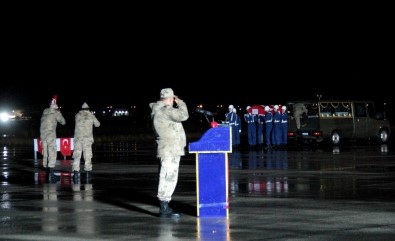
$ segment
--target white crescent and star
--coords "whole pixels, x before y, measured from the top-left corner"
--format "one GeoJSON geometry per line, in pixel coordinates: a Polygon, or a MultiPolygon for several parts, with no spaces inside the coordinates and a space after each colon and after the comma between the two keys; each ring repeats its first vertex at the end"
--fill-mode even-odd
{"type": "Polygon", "coordinates": [[[64,139],[62,142],[62,143],[63,146],[67,146],[69,142],[69,140],[68,139],[64,139]],[[65,145],[65,143],[66,143],[66,144],[65,145]]]}

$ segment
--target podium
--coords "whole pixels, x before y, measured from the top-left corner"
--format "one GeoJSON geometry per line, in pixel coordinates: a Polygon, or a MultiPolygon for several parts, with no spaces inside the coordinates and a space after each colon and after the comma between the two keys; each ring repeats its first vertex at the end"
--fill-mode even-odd
{"type": "Polygon", "coordinates": [[[202,217],[228,217],[229,213],[228,186],[228,153],[232,153],[231,130],[229,126],[220,126],[222,127],[208,129],[204,134],[199,141],[190,143],[189,146],[189,153],[196,153],[196,171],[197,205],[197,216],[202,217]]]}

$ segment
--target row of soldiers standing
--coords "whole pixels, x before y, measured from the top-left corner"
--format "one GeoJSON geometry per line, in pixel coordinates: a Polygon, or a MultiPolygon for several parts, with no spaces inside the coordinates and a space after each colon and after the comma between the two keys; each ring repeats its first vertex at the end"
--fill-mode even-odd
{"type": "MultiPolygon", "coordinates": [[[[253,113],[251,106],[246,106],[247,113],[244,114],[244,119],[247,125],[247,129],[248,143],[251,149],[258,147],[263,147],[267,150],[284,148],[287,144],[288,124],[288,114],[286,106],[274,105],[272,109],[270,106],[264,106],[264,111],[260,113],[253,113]]],[[[240,144],[241,122],[239,115],[237,115],[236,110],[232,104],[228,106],[229,111],[226,115],[226,123],[228,123],[232,130],[232,144],[236,147],[240,144]]]]}
{"type": "MultiPolygon", "coordinates": [[[[91,178],[92,164],[91,160],[93,156],[92,151],[92,144],[94,143],[93,132],[93,127],[99,127],[100,123],[94,114],[89,109],[88,103],[84,102],[79,112],[75,116],[74,143],[72,171],[73,171],[73,179],[74,183],[78,183],[80,176],[80,162],[82,155],[84,159],[84,169],[86,173],[86,179],[88,180],[91,178]]],[[[55,178],[54,173],[57,157],[56,134],[57,124],[65,125],[66,123],[65,119],[61,113],[57,104],[57,96],[55,95],[51,102],[49,107],[44,110],[41,116],[40,123],[40,138],[42,149],[43,160],[42,165],[46,170],[48,175],[48,181],[53,182],[55,178]]]]}

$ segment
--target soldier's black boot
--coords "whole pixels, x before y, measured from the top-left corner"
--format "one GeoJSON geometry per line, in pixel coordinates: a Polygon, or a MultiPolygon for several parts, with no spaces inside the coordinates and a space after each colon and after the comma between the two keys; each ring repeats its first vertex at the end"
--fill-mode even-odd
{"type": "Polygon", "coordinates": [[[73,170],[73,180],[74,184],[78,184],[79,182],[79,172],[75,170],[74,172],[73,170]]]}
{"type": "Polygon", "coordinates": [[[92,175],[91,171],[86,171],[86,182],[89,183],[90,183],[92,176],[92,175]]]}
{"type": "Polygon", "coordinates": [[[160,206],[159,217],[168,218],[176,218],[180,217],[180,213],[177,212],[170,208],[168,204],[170,203],[166,201],[160,201],[160,206]]]}
{"type": "Polygon", "coordinates": [[[49,184],[50,183],[54,183],[55,181],[54,168],[49,168],[47,169],[48,177],[47,175],[48,179],[49,184]]]}

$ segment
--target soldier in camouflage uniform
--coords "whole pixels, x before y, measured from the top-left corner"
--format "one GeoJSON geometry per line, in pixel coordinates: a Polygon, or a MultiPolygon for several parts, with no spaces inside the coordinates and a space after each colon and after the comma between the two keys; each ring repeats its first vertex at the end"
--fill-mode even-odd
{"type": "Polygon", "coordinates": [[[151,115],[156,136],[157,148],[157,156],[160,160],[160,167],[158,191],[157,196],[160,202],[159,217],[178,217],[181,215],[169,207],[169,203],[175,190],[178,179],[180,157],[185,155],[186,139],[186,135],[183,127],[182,122],[187,120],[189,116],[188,110],[185,102],[176,96],[171,88],[166,88],[161,90],[160,95],[160,100],[155,103],[150,103],[149,105],[152,110],[151,115]],[[174,102],[176,103],[177,107],[173,107],[174,102]]]}
{"type": "Polygon", "coordinates": [[[84,158],[84,169],[86,172],[86,177],[88,181],[91,178],[92,164],[91,160],[93,156],[92,149],[92,144],[94,143],[93,132],[93,126],[98,127],[100,126],[100,123],[93,113],[89,111],[89,106],[84,102],[81,109],[75,116],[74,146],[72,171],[73,169],[73,181],[77,184],[79,177],[80,165],[80,161],[82,153],[84,158]]]}
{"type": "Polygon", "coordinates": [[[65,125],[66,123],[65,119],[59,110],[54,98],[50,105],[50,107],[45,109],[42,114],[40,121],[40,137],[42,145],[43,161],[43,167],[48,169],[48,178],[50,182],[54,177],[54,173],[53,173],[56,162],[57,155],[56,138],[56,132],[57,124],[65,125]]]}
{"type": "Polygon", "coordinates": [[[308,112],[308,111],[306,107],[303,103],[295,103],[293,106],[293,115],[295,119],[298,133],[299,134],[301,126],[301,120],[305,114],[306,115],[308,112]]]}

